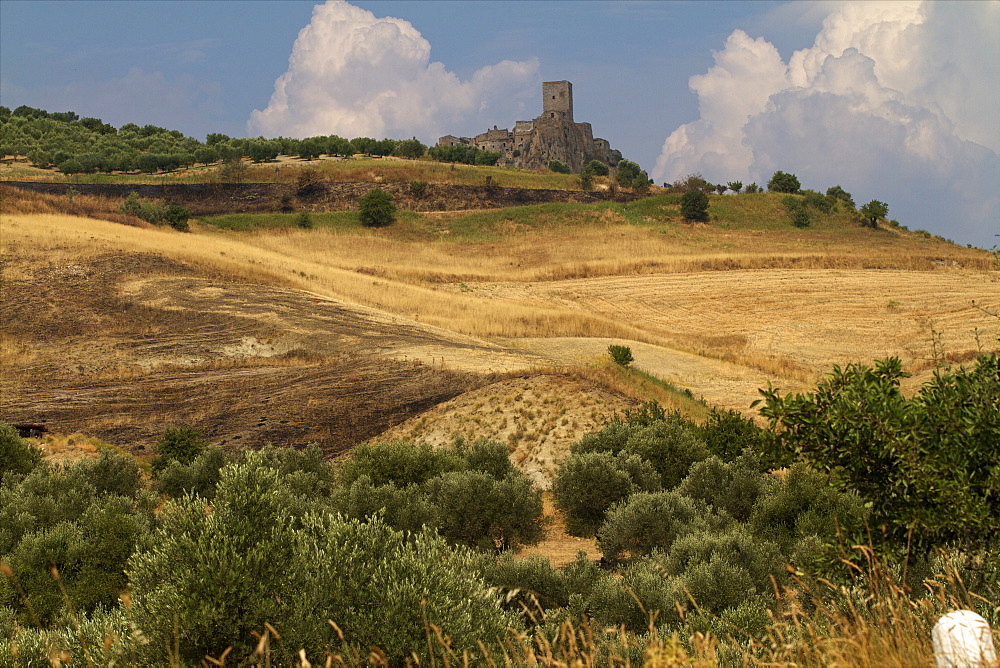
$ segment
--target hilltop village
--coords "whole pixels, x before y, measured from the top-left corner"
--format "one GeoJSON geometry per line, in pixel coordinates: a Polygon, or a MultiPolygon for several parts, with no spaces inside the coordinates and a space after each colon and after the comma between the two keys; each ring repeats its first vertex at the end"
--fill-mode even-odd
{"type": "Polygon", "coordinates": [[[589,161],[597,159],[613,167],[621,160],[621,152],[612,149],[608,140],[594,137],[591,124],[586,122],[575,122],[573,116],[573,94],[572,83],[566,80],[542,83],[543,113],[532,121],[516,121],[513,130],[493,128],[472,138],[447,135],[439,139],[438,146],[449,146],[461,144],[470,145],[482,150],[502,153],[500,163],[523,169],[534,169],[546,167],[553,159],[564,163],[574,172],[580,172],[589,161]]]}

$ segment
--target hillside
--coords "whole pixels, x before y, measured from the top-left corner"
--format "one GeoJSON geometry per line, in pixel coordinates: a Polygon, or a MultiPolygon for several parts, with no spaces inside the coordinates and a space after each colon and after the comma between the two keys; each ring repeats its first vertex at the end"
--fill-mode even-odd
{"type": "MultiPolygon", "coordinates": [[[[476,211],[406,212],[388,229],[362,229],[351,212],[313,212],[314,229],[298,229],[296,212],[209,216],[193,219],[190,235],[123,218],[115,198],[34,194],[7,188],[3,218],[5,413],[11,422],[47,422],[55,432],[87,432],[126,447],[148,447],[169,423],[194,422],[225,445],[319,442],[331,455],[400,423],[392,434],[422,434],[433,416],[438,440],[462,433],[469,402],[426,412],[473,389],[484,396],[471,405],[513,406],[513,397],[487,389],[512,375],[589,373],[586,387],[571,394],[611,390],[619,400],[603,399],[587,418],[557,438],[540,437],[555,417],[544,407],[526,415],[513,408],[503,414],[510,428],[484,431],[550,466],[578,435],[650,393],[592,368],[612,341],[632,346],[639,368],[710,404],[745,411],[767,382],[791,390],[806,389],[833,365],[897,355],[914,374],[910,387],[929,377],[937,360],[966,361],[1000,335],[996,320],[974,307],[1000,308],[996,257],[898,227],[863,228],[845,211],[819,216],[807,230],[790,226],[779,194],[712,196],[708,224],[683,222],[677,195],[661,194],[635,202],[557,203],[476,211]]],[[[400,160],[340,159],[257,168],[288,184],[298,183],[305,168],[319,184],[368,177],[382,183],[493,178],[497,188],[571,185],[567,176],[400,160]]],[[[700,410],[679,394],[654,397],[689,412],[700,410]]]]}

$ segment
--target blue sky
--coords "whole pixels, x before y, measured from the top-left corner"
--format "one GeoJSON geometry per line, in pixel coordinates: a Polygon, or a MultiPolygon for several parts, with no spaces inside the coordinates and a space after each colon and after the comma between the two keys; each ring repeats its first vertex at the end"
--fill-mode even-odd
{"type": "Polygon", "coordinates": [[[416,136],[428,144],[444,133],[468,135],[540,114],[540,81],[567,79],[574,83],[576,119],[592,122],[595,133],[644,167],[659,184],[698,171],[711,181],[764,181],[776,169],[795,172],[806,187],[822,190],[839,182],[861,203],[876,198],[890,203],[890,218],[961,242],[991,248],[1000,229],[1000,123],[1000,2],[949,3],[751,2],[514,2],[356,1],[351,3],[198,1],[76,2],[2,0],[0,4],[0,103],[12,108],[22,104],[98,117],[115,125],[154,123],[202,139],[211,131],[237,136],[318,134],[416,136]]]}

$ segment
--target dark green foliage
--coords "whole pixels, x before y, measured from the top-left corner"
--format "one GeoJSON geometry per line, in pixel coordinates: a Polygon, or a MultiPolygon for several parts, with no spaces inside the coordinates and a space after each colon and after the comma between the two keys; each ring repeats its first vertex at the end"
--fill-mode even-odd
{"type": "Polygon", "coordinates": [[[312,229],[314,225],[311,214],[308,212],[302,211],[296,219],[296,225],[301,229],[312,229]]]}
{"type": "Polygon", "coordinates": [[[853,210],[856,206],[852,196],[839,185],[837,185],[829,188],[826,192],[827,197],[831,197],[839,201],[843,202],[853,210]]]}
{"type": "Polygon", "coordinates": [[[829,196],[825,196],[813,190],[803,190],[803,204],[807,207],[814,209],[824,214],[828,214],[832,212],[838,201],[835,197],[829,196]]]}
{"type": "Polygon", "coordinates": [[[782,445],[806,458],[822,471],[836,472],[836,479],[872,503],[873,519],[899,541],[910,540],[929,545],[959,544],[978,545],[996,536],[1000,518],[1000,462],[996,444],[1000,442],[1000,354],[981,355],[974,367],[939,371],[910,400],[900,392],[899,382],[905,375],[897,358],[880,361],[873,367],[850,365],[845,369],[836,368],[811,394],[779,396],[772,388],[762,392],[765,402],[760,414],[770,419],[782,445]]]}
{"type": "Polygon", "coordinates": [[[734,182],[728,182],[727,185],[728,189],[732,191],[737,194],[739,194],[743,187],[743,183],[739,181],[734,182]]]}
{"type": "Polygon", "coordinates": [[[594,159],[587,163],[584,168],[584,172],[588,172],[594,176],[608,176],[610,172],[609,166],[602,161],[594,159]]]}
{"type": "Polygon", "coordinates": [[[740,522],[748,521],[759,499],[773,486],[774,480],[759,471],[757,462],[752,459],[739,458],[731,463],[725,462],[714,456],[693,465],[688,475],[677,488],[678,492],[712,507],[718,512],[727,514],[740,522]]]}
{"type": "Polygon", "coordinates": [[[764,594],[772,589],[771,576],[781,583],[785,578],[786,558],[777,544],[755,535],[744,525],[737,525],[726,532],[696,532],[677,538],[661,562],[668,573],[682,577],[699,606],[713,613],[720,613],[725,608],[736,607],[745,596],[752,594],[764,594]],[[734,590],[722,586],[726,577],[713,582],[711,578],[704,579],[703,574],[696,572],[705,565],[717,566],[713,570],[718,572],[723,564],[729,571],[741,571],[744,575],[735,576],[744,583],[742,588],[734,590]]]}
{"type": "Polygon", "coordinates": [[[699,438],[694,427],[686,422],[666,420],[657,422],[632,433],[627,442],[623,452],[635,455],[651,463],[659,475],[663,489],[673,489],[687,476],[692,465],[707,458],[709,454],[707,447],[699,438]]]}
{"type": "Polygon", "coordinates": [[[747,449],[759,455],[765,451],[770,441],[769,433],[760,427],[750,418],[746,418],[738,411],[713,408],[703,424],[696,431],[711,453],[717,456],[725,462],[733,461],[747,449]]]}
{"type": "Polygon", "coordinates": [[[611,508],[597,534],[600,547],[606,559],[614,562],[626,557],[637,557],[649,554],[654,549],[668,549],[678,537],[706,526],[708,511],[700,506],[692,499],[674,491],[660,492],[642,492],[634,494],[611,508]]]}
{"type": "Polygon", "coordinates": [[[790,217],[792,225],[799,228],[809,227],[811,223],[810,213],[806,208],[802,199],[796,196],[789,195],[783,198],[782,202],[790,217]]]}
{"type": "Polygon", "coordinates": [[[636,182],[640,180],[648,184],[648,178],[637,163],[629,160],[621,160],[616,167],[616,177],[618,184],[622,187],[634,187],[636,182]]]}
{"type": "Polygon", "coordinates": [[[425,623],[439,626],[458,650],[475,649],[477,640],[492,646],[515,620],[499,610],[496,597],[486,592],[481,557],[450,547],[432,533],[424,532],[407,537],[374,518],[364,523],[341,519],[305,502],[286,486],[278,472],[249,453],[244,463],[225,467],[211,514],[199,500],[169,502],[161,514],[161,524],[154,538],[130,560],[133,612],[137,625],[150,640],[148,661],[165,661],[172,641],[179,638],[182,661],[196,662],[207,654],[218,656],[231,645],[230,662],[247,660],[257,641],[251,634],[270,622],[280,633],[285,647],[304,648],[310,656],[320,656],[327,647],[343,653],[355,648],[365,657],[372,646],[379,646],[394,664],[413,653],[426,661],[425,623]],[[327,620],[335,621],[346,635],[342,644],[327,620]]]}
{"type": "Polygon", "coordinates": [[[16,429],[8,424],[0,422],[0,484],[10,475],[23,475],[31,472],[42,460],[42,454],[39,449],[20,437],[16,429]]]}
{"type": "Polygon", "coordinates": [[[426,443],[413,443],[400,441],[373,444],[361,444],[352,451],[352,456],[343,463],[340,473],[342,485],[348,486],[362,476],[367,476],[371,483],[376,486],[390,484],[401,487],[414,484],[421,484],[437,476],[454,471],[464,470],[467,466],[462,456],[454,450],[445,448],[435,448],[426,443]]]}
{"type": "Polygon", "coordinates": [[[543,537],[541,496],[532,487],[529,478],[515,469],[510,463],[506,446],[495,442],[482,441],[469,445],[460,441],[452,448],[433,448],[429,445],[400,442],[358,446],[340,470],[340,483],[345,486],[335,495],[334,506],[347,516],[361,519],[380,514],[389,525],[399,529],[416,530],[426,524],[453,543],[486,550],[505,550],[537,542],[543,537]]]}
{"type": "Polygon", "coordinates": [[[130,457],[106,449],[96,461],[83,461],[67,467],[47,468],[39,465],[29,474],[16,482],[12,478],[0,486],[0,560],[9,564],[14,577],[0,579],[0,608],[10,605],[23,625],[49,624],[64,610],[64,596],[50,569],[54,566],[73,608],[79,611],[89,611],[100,605],[110,607],[116,604],[118,593],[126,587],[124,564],[148,530],[152,516],[152,502],[143,489],[136,464],[130,457]]]}
{"type": "Polygon", "coordinates": [[[540,521],[543,509],[541,495],[531,490],[531,480],[522,474],[512,474],[500,479],[479,471],[456,471],[439,476],[428,481],[425,487],[428,501],[435,507],[435,526],[440,534],[452,543],[487,550],[505,551],[523,545],[536,543],[545,535],[540,521]]]}
{"type": "Polygon", "coordinates": [[[773,174],[767,185],[767,189],[773,192],[794,194],[799,192],[801,186],[797,177],[793,174],[783,172],[779,170],[773,174]]]}
{"type": "Polygon", "coordinates": [[[624,367],[628,367],[634,359],[630,347],[612,344],[608,348],[608,352],[614,362],[620,366],[624,367]]]}
{"type": "Polygon", "coordinates": [[[359,219],[364,227],[382,227],[390,225],[395,221],[397,207],[393,204],[391,195],[379,189],[373,189],[359,199],[359,219]]]}
{"type": "Polygon", "coordinates": [[[764,190],[754,182],[753,182],[747,186],[745,192],[749,194],[755,194],[759,193],[764,190]]]}
{"type": "Polygon", "coordinates": [[[410,185],[410,191],[413,196],[419,198],[425,194],[426,190],[426,182],[422,181],[413,181],[410,185]]]}
{"type": "Polygon", "coordinates": [[[67,175],[77,174],[85,172],[85,169],[82,163],[76,158],[70,158],[59,163],[57,169],[67,175]]]}
{"type": "Polygon", "coordinates": [[[529,621],[532,617],[539,619],[541,610],[550,610],[568,606],[570,594],[581,590],[571,588],[565,572],[552,566],[548,557],[534,556],[527,558],[515,558],[506,552],[489,565],[484,577],[491,586],[499,587],[505,595],[505,609],[524,613],[529,621]]]}
{"type": "Polygon", "coordinates": [[[213,499],[221,470],[225,463],[225,456],[219,446],[210,446],[196,456],[194,460],[187,464],[174,460],[159,471],[154,482],[154,491],[177,499],[185,494],[196,494],[207,499],[213,499]]]}
{"type": "Polygon", "coordinates": [[[888,211],[888,204],[877,200],[873,200],[858,209],[858,213],[871,229],[877,227],[878,220],[886,218],[888,211]]]}
{"type": "Polygon", "coordinates": [[[560,161],[556,160],[551,160],[548,165],[548,169],[556,173],[567,174],[571,173],[570,167],[566,164],[560,161]]]}
{"type": "Polygon", "coordinates": [[[504,444],[497,441],[481,440],[469,445],[461,441],[456,442],[456,449],[464,458],[470,470],[483,472],[499,480],[517,472],[510,460],[508,447],[504,444]]]}
{"type": "Polygon", "coordinates": [[[179,425],[167,429],[158,441],[156,446],[157,456],[152,461],[152,466],[155,473],[161,471],[174,461],[184,464],[191,464],[209,444],[201,431],[189,425],[179,425]]]}
{"type": "Polygon", "coordinates": [[[593,536],[602,524],[608,509],[618,502],[639,491],[655,491],[661,488],[660,480],[653,465],[635,456],[613,454],[609,452],[588,452],[574,455],[561,465],[552,486],[556,505],[566,514],[566,530],[571,535],[585,537],[593,536]]]}
{"type": "Polygon", "coordinates": [[[404,158],[415,159],[423,157],[427,150],[427,146],[415,139],[410,139],[397,142],[394,150],[394,154],[404,158]]]}
{"type": "Polygon", "coordinates": [[[171,227],[180,231],[186,231],[189,229],[188,222],[190,215],[189,211],[180,205],[172,204],[166,207],[164,214],[164,218],[171,227]]]}
{"type": "Polygon", "coordinates": [[[681,198],[681,212],[683,217],[687,220],[699,221],[703,222],[708,221],[709,198],[707,194],[701,190],[688,190],[681,198]]]}

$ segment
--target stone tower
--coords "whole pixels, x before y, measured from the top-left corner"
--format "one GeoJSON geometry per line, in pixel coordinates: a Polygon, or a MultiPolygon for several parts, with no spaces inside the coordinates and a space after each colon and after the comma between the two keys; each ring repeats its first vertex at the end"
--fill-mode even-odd
{"type": "Polygon", "coordinates": [[[573,108],[572,83],[564,80],[552,82],[543,82],[543,116],[573,123],[573,108]]]}

